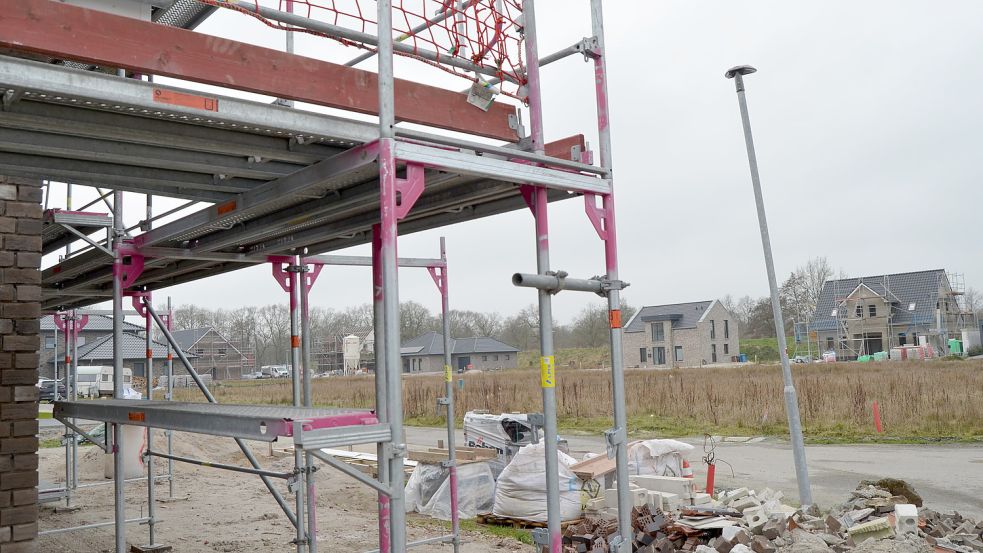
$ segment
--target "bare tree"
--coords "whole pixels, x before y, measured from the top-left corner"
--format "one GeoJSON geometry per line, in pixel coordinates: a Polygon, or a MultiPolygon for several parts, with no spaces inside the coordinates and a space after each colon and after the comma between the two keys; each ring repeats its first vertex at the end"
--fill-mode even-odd
{"type": "Polygon", "coordinates": [[[437,320],[430,311],[426,307],[419,303],[414,301],[409,301],[400,303],[400,334],[401,340],[409,340],[430,331],[434,330],[438,327],[437,320]]]}
{"type": "Polygon", "coordinates": [[[173,328],[177,330],[191,329],[211,326],[213,318],[213,312],[207,309],[191,304],[182,305],[174,309],[174,315],[173,328]]]}

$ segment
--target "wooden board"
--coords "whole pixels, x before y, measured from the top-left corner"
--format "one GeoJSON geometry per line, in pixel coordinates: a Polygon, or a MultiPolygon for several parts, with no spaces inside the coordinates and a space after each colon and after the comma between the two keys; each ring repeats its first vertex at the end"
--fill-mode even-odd
{"type": "Polygon", "coordinates": [[[610,459],[605,455],[599,455],[599,456],[571,465],[570,469],[579,479],[586,481],[595,480],[603,476],[612,472],[616,469],[616,459],[610,459]]]}
{"type": "MultiPolygon", "coordinates": [[[[542,528],[548,527],[546,521],[531,521],[510,517],[506,517],[487,513],[485,514],[478,514],[476,519],[479,524],[502,526],[508,526],[521,529],[542,528]]],[[[583,518],[561,522],[561,529],[566,529],[568,526],[582,522],[583,518]]]]}

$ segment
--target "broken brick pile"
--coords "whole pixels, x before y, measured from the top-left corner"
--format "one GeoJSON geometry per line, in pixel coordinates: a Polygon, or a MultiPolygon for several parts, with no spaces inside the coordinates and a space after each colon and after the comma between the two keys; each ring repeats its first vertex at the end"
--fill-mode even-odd
{"type": "MultiPolygon", "coordinates": [[[[911,553],[983,553],[983,522],[977,522],[955,513],[947,515],[922,507],[921,498],[902,481],[886,480],[875,483],[863,482],[851,495],[848,501],[833,508],[823,517],[815,507],[802,511],[781,503],[782,493],[766,490],[760,493],[744,488],[722,492],[708,505],[682,506],[670,513],[644,505],[634,507],[632,514],[633,535],[628,538],[633,551],[641,553],[911,553]]],[[[588,512],[583,521],[567,527],[563,535],[563,553],[597,553],[613,551],[612,544],[621,542],[616,520],[608,511],[588,512]]]]}

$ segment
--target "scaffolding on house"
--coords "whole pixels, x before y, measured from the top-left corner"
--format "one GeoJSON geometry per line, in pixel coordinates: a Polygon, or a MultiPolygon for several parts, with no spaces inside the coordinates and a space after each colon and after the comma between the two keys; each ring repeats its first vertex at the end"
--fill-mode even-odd
{"type": "MultiPolygon", "coordinates": [[[[293,0],[285,11],[242,0],[203,3],[234,10],[291,33],[304,32],[361,47],[378,57],[378,75],[352,68],[365,54],[342,66],[224,39],[220,45],[201,34],[44,0],[25,0],[9,7],[0,23],[0,45],[11,51],[81,61],[81,66],[121,68],[116,76],[4,56],[0,58],[0,79],[5,109],[0,116],[0,170],[15,175],[96,186],[102,200],[113,209],[113,229],[106,243],[93,242],[42,273],[44,310],[71,309],[112,299],[115,337],[121,334],[123,297],[130,296],[149,325],[153,319],[210,403],[215,401],[151,304],[152,290],[218,275],[250,264],[267,263],[290,298],[294,408],[215,406],[152,401],[107,403],[97,408],[75,400],[56,403],[56,414],[64,422],[83,415],[112,423],[111,439],[102,445],[114,452],[116,552],[126,549],[120,426],[136,421],[151,427],[232,436],[253,465],[240,471],[259,475],[294,527],[297,552],[314,552],[318,547],[312,462],[316,458],[379,491],[380,550],[400,552],[415,544],[448,541],[460,546],[457,523],[449,536],[406,542],[398,288],[397,234],[429,229],[528,207],[534,216],[537,272],[513,276],[513,284],[538,289],[548,525],[535,535],[538,544],[554,553],[561,549],[551,297],[560,290],[598,293],[609,301],[614,427],[605,433],[619,481],[628,481],[627,428],[621,347],[620,290],[627,286],[618,276],[602,1],[590,0],[592,35],[548,56],[539,58],[534,0],[426,2],[419,12],[378,0],[374,9],[360,9],[355,24],[340,23],[335,3],[293,0]],[[310,407],[311,348],[307,310],[309,289],[324,263],[373,266],[377,404],[374,412],[327,413],[310,407]],[[582,134],[545,143],[539,67],[574,55],[593,62],[600,164],[595,166],[582,134]],[[604,276],[578,280],[550,267],[548,202],[581,196],[587,217],[604,245],[604,276]],[[141,81],[138,75],[159,75],[379,116],[377,124],[141,81]],[[149,213],[136,236],[123,227],[123,191],[146,193],[148,214],[155,194],[211,204],[169,223],[151,228],[149,213]],[[241,440],[279,437],[294,437],[293,510],[271,480],[283,477],[262,469],[241,440]],[[472,81],[466,95],[394,77],[393,55],[414,58],[472,81]],[[380,477],[371,479],[317,449],[359,443],[377,443],[380,477]],[[505,142],[503,146],[395,126],[399,120],[505,142]],[[360,259],[310,255],[371,242],[372,259],[360,259]],[[515,106],[494,100],[497,93],[516,97],[528,105],[528,136],[515,106]],[[235,431],[218,431],[214,420],[227,421],[235,431]]],[[[629,489],[618,488],[619,536],[632,536],[629,489]]],[[[446,264],[408,262],[429,269],[448,309],[446,264]]],[[[449,439],[454,438],[451,367],[446,359],[446,399],[449,439]]],[[[155,540],[154,485],[149,481],[147,517],[151,545],[155,540]]],[[[115,348],[114,398],[122,393],[121,351],[115,348]]],[[[156,451],[149,442],[147,464],[152,474],[154,458],[195,462],[156,451]]],[[[630,551],[630,539],[612,542],[613,550],[630,551]]],[[[446,467],[455,475],[454,444],[446,467]]],[[[444,340],[451,336],[444,316],[444,340]]]]}

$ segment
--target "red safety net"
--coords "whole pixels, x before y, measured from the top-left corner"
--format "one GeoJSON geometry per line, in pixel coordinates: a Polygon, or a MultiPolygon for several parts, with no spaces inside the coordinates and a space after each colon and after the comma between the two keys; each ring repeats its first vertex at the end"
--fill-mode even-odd
{"type": "MultiPolygon", "coordinates": [[[[393,0],[393,33],[395,41],[411,47],[409,52],[395,51],[396,55],[411,57],[473,82],[488,81],[493,77],[448,64],[451,58],[465,60],[493,73],[502,82],[499,86],[503,94],[524,100],[518,92],[525,81],[523,62],[522,0],[393,0]],[[428,59],[422,55],[424,51],[434,54],[437,59],[428,59]]],[[[253,9],[219,0],[198,0],[203,3],[234,10],[255,17],[271,27],[288,32],[299,32],[329,38],[350,46],[375,52],[376,48],[358,41],[318,31],[294,27],[265,17],[259,13],[259,6],[274,8],[338,27],[372,35],[378,35],[376,0],[249,0],[257,6],[253,9]]]]}

